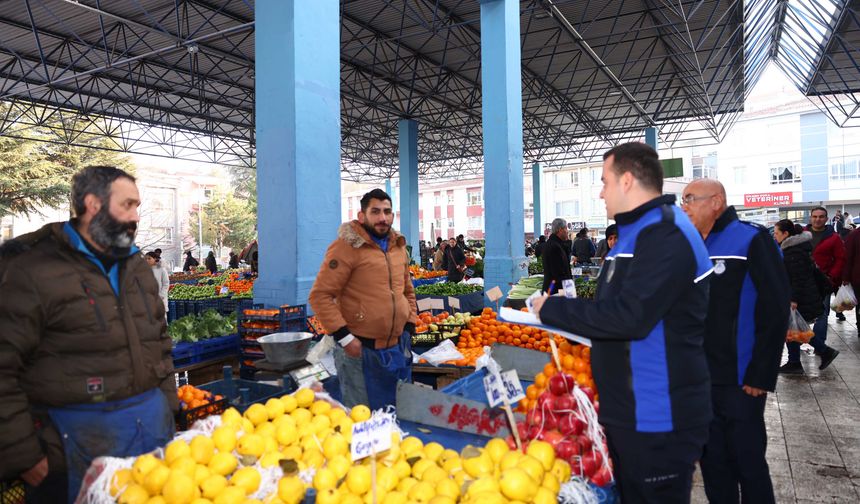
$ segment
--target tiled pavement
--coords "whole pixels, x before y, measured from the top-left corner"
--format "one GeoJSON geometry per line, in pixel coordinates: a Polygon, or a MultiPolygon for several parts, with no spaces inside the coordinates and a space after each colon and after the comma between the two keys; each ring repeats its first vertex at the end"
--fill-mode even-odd
{"type": "MultiPolygon", "coordinates": [[[[806,376],[779,376],[776,394],[769,394],[765,415],[769,439],[767,457],[778,503],[860,503],[860,345],[854,313],[846,313],[847,322],[837,322],[831,311],[827,344],[842,352],[825,371],[818,371],[819,358],[802,352],[802,360],[806,376]]],[[[707,503],[700,473],[697,471],[694,481],[693,503],[707,503]]]]}

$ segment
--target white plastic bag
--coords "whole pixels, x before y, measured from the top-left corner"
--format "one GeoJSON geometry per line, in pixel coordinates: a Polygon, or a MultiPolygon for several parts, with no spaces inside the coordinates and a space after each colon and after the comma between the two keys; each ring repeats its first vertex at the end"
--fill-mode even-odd
{"type": "Polygon", "coordinates": [[[831,303],[831,308],[838,313],[854,309],[857,305],[857,299],[851,285],[841,285],[831,303]]]}
{"type": "Polygon", "coordinates": [[[424,359],[433,366],[437,366],[442,363],[447,361],[463,359],[464,357],[457,349],[450,339],[445,339],[438,345],[432,348],[419,356],[424,359]]]}

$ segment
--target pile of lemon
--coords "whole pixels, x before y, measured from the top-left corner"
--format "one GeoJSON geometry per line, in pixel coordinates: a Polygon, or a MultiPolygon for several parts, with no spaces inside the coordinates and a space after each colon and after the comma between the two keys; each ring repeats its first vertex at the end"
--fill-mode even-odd
{"type": "Polygon", "coordinates": [[[526,453],[510,450],[503,439],[493,439],[483,448],[468,447],[460,454],[435,442],[425,445],[415,437],[401,438],[393,433],[391,449],[377,455],[372,464],[370,458],[353,463],[350,456],[352,424],[370,419],[371,411],[364,405],[355,406],[349,413],[315,397],[312,390],[302,389],[293,394],[249,407],[243,415],[231,407],[221,415],[221,424],[210,436],[198,435],[189,442],[176,439],[165,447],[163,459],[149,453],[138,457],[131,468],[117,471],[112,477],[110,491],[120,504],[292,504],[301,502],[309,488],[316,489],[316,503],[363,504],[368,503],[393,504],[412,502],[443,504],[459,502],[533,502],[537,504],[555,502],[560,483],[570,479],[570,468],[566,462],[556,458],[552,446],[541,441],[531,442],[526,453]],[[285,469],[276,491],[261,500],[252,498],[259,490],[262,478],[259,468],[265,470],[275,466],[285,469]],[[312,483],[305,483],[298,474],[310,470],[314,472],[312,483]],[[374,470],[377,485],[372,485],[374,470]]]}

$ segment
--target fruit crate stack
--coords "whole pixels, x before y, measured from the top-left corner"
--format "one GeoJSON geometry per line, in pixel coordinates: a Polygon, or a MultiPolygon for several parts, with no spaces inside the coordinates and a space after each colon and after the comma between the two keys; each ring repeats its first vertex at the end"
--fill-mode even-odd
{"type": "Polygon", "coordinates": [[[241,362],[240,375],[241,379],[252,379],[257,370],[255,362],[265,357],[261,345],[256,341],[259,337],[269,334],[281,332],[305,332],[307,326],[306,305],[290,306],[284,305],[279,308],[265,308],[262,304],[257,304],[238,312],[238,329],[240,337],[241,351],[240,358],[241,362]]]}

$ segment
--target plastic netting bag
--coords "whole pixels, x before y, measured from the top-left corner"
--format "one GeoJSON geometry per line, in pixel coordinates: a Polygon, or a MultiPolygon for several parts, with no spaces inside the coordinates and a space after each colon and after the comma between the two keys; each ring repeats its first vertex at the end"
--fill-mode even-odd
{"type": "Polygon", "coordinates": [[[857,299],[851,284],[847,285],[841,285],[831,303],[831,308],[835,311],[839,313],[852,310],[857,306],[857,299]]]}
{"type": "Polygon", "coordinates": [[[791,308],[789,319],[789,323],[786,341],[789,342],[808,343],[814,335],[814,333],[807,322],[803,318],[799,312],[795,308],[791,308]]]}

